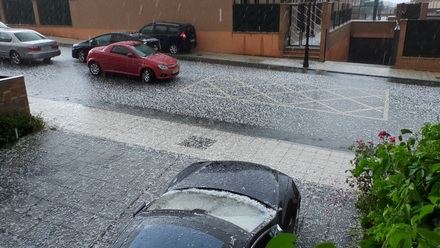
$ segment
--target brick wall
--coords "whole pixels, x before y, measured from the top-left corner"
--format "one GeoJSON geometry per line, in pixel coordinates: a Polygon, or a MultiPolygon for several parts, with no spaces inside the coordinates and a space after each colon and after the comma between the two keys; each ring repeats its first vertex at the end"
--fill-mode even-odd
{"type": "Polygon", "coordinates": [[[11,77],[4,77],[0,76],[0,114],[4,114],[14,112],[21,112],[25,113],[30,114],[29,106],[25,84],[23,76],[11,77]]]}

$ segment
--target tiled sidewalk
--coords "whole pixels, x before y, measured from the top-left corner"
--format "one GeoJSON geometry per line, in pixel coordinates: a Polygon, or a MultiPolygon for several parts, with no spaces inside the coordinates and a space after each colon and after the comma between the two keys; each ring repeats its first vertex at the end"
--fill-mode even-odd
{"type": "Polygon", "coordinates": [[[30,97],[31,109],[34,114],[40,114],[52,125],[58,126],[65,130],[82,134],[140,146],[162,150],[210,160],[241,160],[265,164],[277,169],[295,178],[308,182],[335,187],[341,189],[348,189],[346,182],[347,175],[345,171],[351,167],[349,162],[353,157],[353,153],[326,149],[273,139],[253,137],[196,126],[114,112],[84,106],[79,104],[62,102],[30,97]]]}

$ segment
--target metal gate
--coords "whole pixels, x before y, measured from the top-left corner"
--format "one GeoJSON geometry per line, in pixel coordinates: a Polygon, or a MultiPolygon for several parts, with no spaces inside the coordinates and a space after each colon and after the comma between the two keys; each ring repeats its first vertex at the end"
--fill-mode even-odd
{"type": "MultiPolygon", "coordinates": [[[[292,1],[288,3],[289,7],[290,17],[290,26],[287,35],[288,40],[287,45],[289,47],[304,47],[306,42],[306,22],[309,17],[308,15],[309,1],[298,0],[300,1],[292,1]]],[[[313,47],[319,47],[321,38],[322,8],[322,1],[315,1],[311,3],[310,18],[310,24],[309,45],[313,47]]]]}

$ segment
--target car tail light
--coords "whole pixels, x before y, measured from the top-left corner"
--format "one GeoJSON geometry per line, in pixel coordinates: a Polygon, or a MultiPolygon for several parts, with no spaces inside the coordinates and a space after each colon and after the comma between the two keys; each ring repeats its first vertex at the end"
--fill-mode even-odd
{"type": "Polygon", "coordinates": [[[51,48],[56,49],[60,48],[59,47],[59,45],[57,44],[55,44],[51,46],[51,48]]]}
{"type": "Polygon", "coordinates": [[[186,33],[184,32],[183,31],[180,35],[180,36],[182,39],[186,39],[187,37],[186,33]]]}
{"type": "Polygon", "coordinates": [[[37,47],[29,47],[28,50],[32,52],[35,52],[43,50],[40,48],[42,47],[35,46],[37,47]]]}

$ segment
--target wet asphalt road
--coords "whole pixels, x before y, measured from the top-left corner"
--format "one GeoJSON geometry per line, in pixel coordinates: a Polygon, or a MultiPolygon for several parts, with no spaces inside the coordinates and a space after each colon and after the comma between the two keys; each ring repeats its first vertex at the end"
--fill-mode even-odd
{"type": "Polygon", "coordinates": [[[152,115],[163,118],[258,136],[266,136],[306,144],[339,149],[346,149],[358,138],[375,140],[375,134],[382,129],[395,133],[402,128],[418,129],[425,122],[435,121],[440,113],[440,87],[393,82],[387,79],[337,74],[293,73],[240,67],[181,61],[181,74],[174,80],[145,85],[137,78],[113,75],[107,75],[96,78],[89,73],[87,66],[71,58],[70,49],[63,47],[61,56],[55,58],[51,64],[37,62],[20,66],[13,66],[6,60],[0,62],[0,75],[24,75],[29,96],[62,101],[71,101],[94,107],[140,115],[152,115]]]}

